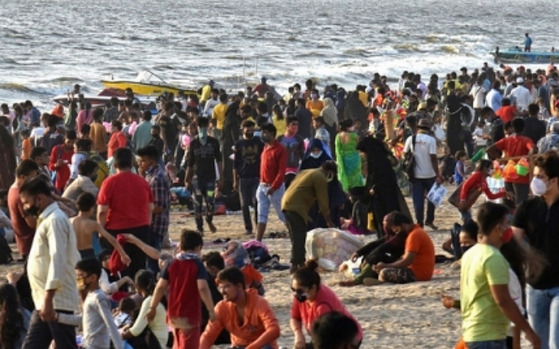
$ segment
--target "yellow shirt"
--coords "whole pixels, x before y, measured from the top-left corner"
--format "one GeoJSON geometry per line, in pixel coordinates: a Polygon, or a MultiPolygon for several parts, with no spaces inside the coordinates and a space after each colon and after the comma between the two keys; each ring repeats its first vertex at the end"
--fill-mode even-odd
{"type": "Polygon", "coordinates": [[[306,104],[306,108],[310,110],[312,114],[313,118],[316,117],[320,116],[320,112],[324,109],[324,102],[320,100],[312,101],[314,100],[308,100],[306,104]]]}
{"type": "Polygon", "coordinates": [[[277,131],[276,133],[278,136],[281,135],[285,134],[286,128],[286,119],[284,118],[280,120],[275,116],[272,119],[274,127],[275,126],[277,131]]]}
{"type": "Polygon", "coordinates": [[[223,129],[224,124],[225,120],[226,112],[228,105],[223,103],[220,103],[213,108],[212,117],[214,119],[216,119],[216,128],[220,130],[223,129]]]}

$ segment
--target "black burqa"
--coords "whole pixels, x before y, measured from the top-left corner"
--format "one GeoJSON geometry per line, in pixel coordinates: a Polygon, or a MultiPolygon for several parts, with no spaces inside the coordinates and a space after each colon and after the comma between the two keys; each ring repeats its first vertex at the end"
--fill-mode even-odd
{"type": "Polygon", "coordinates": [[[232,148],[239,139],[240,135],[241,120],[238,114],[240,102],[236,101],[229,105],[226,110],[225,122],[223,129],[222,137],[219,141],[222,146],[223,176],[223,193],[228,195],[231,191],[233,186],[233,166],[234,164],[230,157],[233,153],[232,148]]]}
{"type": "Polygon", "coordinates": [[[367,169],[366,190],[374,189],[375,194],[371,198],[369,207],[373,214],[374,218],[374,225],[379,236],[383,234],[382,221],[385,215],[393,211],[399,211],[407,215],[411,218],[411,214],[399,187],[397,183],[397,179],[391,161],[392,155],[385,143],[371,136],[366,136],[357,144],[357,149],[367,155],[367,169]]]}

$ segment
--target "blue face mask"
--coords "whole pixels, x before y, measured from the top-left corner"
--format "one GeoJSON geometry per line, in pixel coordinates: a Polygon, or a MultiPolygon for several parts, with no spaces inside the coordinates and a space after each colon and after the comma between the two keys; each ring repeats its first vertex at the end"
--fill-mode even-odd
{"type": "Polygon", "coordinates": [[[199,138],[203,144],[205,144],[207,140],[208,134],[207,128],[204,127],[199,129],[199,138]]]}

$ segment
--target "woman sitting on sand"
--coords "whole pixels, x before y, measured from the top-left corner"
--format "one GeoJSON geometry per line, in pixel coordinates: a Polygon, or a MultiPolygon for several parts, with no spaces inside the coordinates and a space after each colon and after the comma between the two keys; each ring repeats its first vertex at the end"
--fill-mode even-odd
{"type": "Polygon", "coordinates": [[[296,271],[293,275],[291,283],[291,288],[294,298],[292,305],[291,312],[290,327],[294,334],[295,338],[293,348],[298,349],[313,348],[306,344],[305,336],[303,332],[303,326],[310,336],[313,323],[322,316],[328,313],[335,311],[340,312],[354,320],[359,327],[358,340],[361,343],[363,336],[361,327],[357,321],[344,306],[333,291],[328,287],[321,284],[320,276],[316,270],[318,266],[316,261],[310,260],[301,268],[296,271]]]}

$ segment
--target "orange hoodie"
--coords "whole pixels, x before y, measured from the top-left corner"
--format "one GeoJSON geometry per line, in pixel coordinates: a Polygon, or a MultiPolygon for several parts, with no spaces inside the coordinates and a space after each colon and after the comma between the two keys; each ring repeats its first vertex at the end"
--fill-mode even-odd
{"type": "Polygon", "coordinates": [[[215,309],[217,320],[208,323],[201,337],[200,344],[200,349],[210,349],[220,332],[225,328],[231,335],[232,346],[241,346],[247,349],[256,349],[261,348],[266,345],[271,345],[274,349],[278,348],[276,340],[280,335],[280,329],[277,318],[267,302],[263,297],[259,296],[255,289],[247,289],[246,292],[247,301],[243,323],[239,324],[236,312],[235,303],[223,300],[216,305],[215,309]]]}

